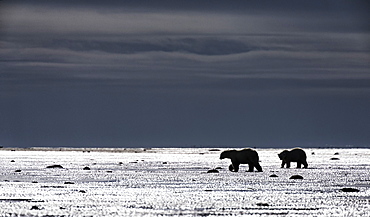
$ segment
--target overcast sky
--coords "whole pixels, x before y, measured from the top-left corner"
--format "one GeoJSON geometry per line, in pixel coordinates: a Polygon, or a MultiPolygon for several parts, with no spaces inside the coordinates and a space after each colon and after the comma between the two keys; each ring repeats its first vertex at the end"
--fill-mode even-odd
{"type": "Polygon", "coordinates": [[[370,147],[370,1],[315,0],[307,1],[294,0],[272,1],[204,1],[186,0],[108,1],[80,0],[49,1],[43,0],[11,1],[2,0],[0,4],[0,146],[11,147],[55,146],[62,147],[225,147],[370,147]]]}

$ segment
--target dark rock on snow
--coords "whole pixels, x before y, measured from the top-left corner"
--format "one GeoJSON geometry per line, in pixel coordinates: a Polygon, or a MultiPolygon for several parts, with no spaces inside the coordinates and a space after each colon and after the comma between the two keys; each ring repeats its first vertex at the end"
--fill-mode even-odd
{"type": "Polygon", "coordinates": [[[269,204],[267,203],[258,203],[255,205],[260,206],[269,206],[269,204]]]}
{"type": "Polygon", "coordinates": [[[74,184],[76,183],[72,182],[66,181],[68,182],[64,182],[64,184],[74,184]]]}
{"type": "Polygon", "coordinates": [[[299,175],[294,175],[289,178],[290,179],[303,179],[303,177],[299,175]]]}
{"type": "Polygon", "coordinates": [[[210,169],[212,170],[208,170],[207,173],[219,173],[219,171],[215,169],[210,169]]]}
{"type": "Polygon", "coordinates": [[[50,165],[52,166],[48,166],[45,168],[64,168],[60,165],[50,165]]]}
{"type": "Polygon", "coordinates": [[[275,174],[273,174],[268,177],[279,177],[275,174]]]}
{"type": "Polygon", "coordinates": [[[354,188],[342,188],[341,191],[346,192],[359,192],[359,190],[354,188]]]}
{"type": "Polygon", "coordinates": [[[90,168],[88,167],[84,167],[83,170],[90,170],[90,168]]]}
{"type": "Polygon", "coordinates": [[[341,160],[338,158],[332,158],[329,160],[341,160]]]}
{"type": "Polygon", "coordinates": [[[32,205],[31,210],[39,210],[41,209],[37,206],[33,206],[32,205]]]}
{"type": "Polygon", "coordinates": [[[66,188],[63,186],[41,186],[41,188],[66,188]]]}

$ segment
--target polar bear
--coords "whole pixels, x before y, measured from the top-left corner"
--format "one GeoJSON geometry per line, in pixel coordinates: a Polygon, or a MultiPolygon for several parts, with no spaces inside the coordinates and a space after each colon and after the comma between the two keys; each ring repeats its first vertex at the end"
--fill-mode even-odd
{"type": "Polygon", "coordinates": [[[282,160],[281,168],[284,168],[285,163],[286,164],[286,168],[290,168],[290,163],[293,162],[297,162],[297,168],[301,168],[301,164],[303,164],[305,169],[306,167],[307,169],[308,165],[306,159],[307,159],[306,154],[303,150],[299,148],[295,148],[295,149],[290,150],[292,151],[285,150],[279,154],[278,153],[279,158],[282,160]]]}
{"type": "Polygon", "coordinates": [[[232,164],[229,166],[229,170],[233,172],[238,172],[240,163],[241,164],[248,164],[249,168],[248,172],[253,172],[255,167],[259,172],[262,172],[262,169],[259,163],[259,158],[258,153],[254,150],[247,148],[249,149],[237,150],[228,150],[221,153],[220,158],[221,159],[223,159],[227,158],[231,159],[232,164]]]}

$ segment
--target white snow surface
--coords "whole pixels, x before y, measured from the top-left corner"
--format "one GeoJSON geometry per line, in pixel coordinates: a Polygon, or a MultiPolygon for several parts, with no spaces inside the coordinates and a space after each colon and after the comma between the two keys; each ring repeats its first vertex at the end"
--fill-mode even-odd
{"type": "Polygon", "coordinates": [[[65,149],[61,152],[57,149],[24,151],[25,150],[0,150],[0,216],[206,216],[370,216],[370,149],[305,149],[309,166],[309,169],[296,169],[296,163],[292,163],[292,169],[280,168],[281,162],[277,155],[284,149],[254,149],[258,152],[263,172],[246,172],[248,165],[241,165],[240,172],[229,172],[228,167],[231,163],[229,159],[219,160],[219,154],[226,149],[213,150],[202,148],[159,148],[135,152],[110,149],[110,152],[95,150],[85,152],[65,149]],[[342,192],[341,188],[355,188],[360,192],[342,192]],[[304,178],[300,180],[288,179],[293,175],[300,175],[304,178]],[[207,173],[208,170],[218,168],[219,173],[207,173]],[[45,168],[57,164],[64,168],[45,168]],[[274,173],[279,177],[269,177],[274,173]],[[83,170],[87,166],[91,170],[83,170]]]}

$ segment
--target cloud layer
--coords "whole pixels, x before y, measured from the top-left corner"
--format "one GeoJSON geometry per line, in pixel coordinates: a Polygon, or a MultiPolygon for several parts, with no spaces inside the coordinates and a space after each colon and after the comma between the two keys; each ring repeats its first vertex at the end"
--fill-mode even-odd
{"type": "Polygon", "coordinates": [[[368,97],[370,90],[370,61],[369,4],[365,1],[268,1],[264,3],[256,1],[234,1],[230,4],[223,1],[163,1],[4,1],[0,2],[0,97],[2,101],[0,120],[0,142],[12,144],[76,144],[91,145],[95,140],[97,144],[154,145],[182,145],[191,144],[222,145],[228,141],[237,146],[246,141],[264,146],[291,144],[302,142],[306,144],[321,144],[332,142],[368,144],[369,139],[364,130],[370,127],[365,116],[370,106],[368,97]],[[338,140],[331,138],[340,135],[338,140]]]}

